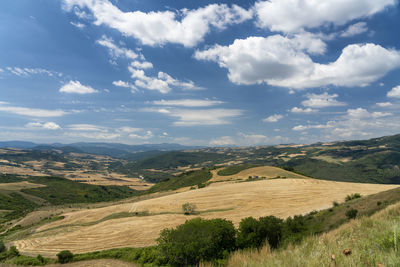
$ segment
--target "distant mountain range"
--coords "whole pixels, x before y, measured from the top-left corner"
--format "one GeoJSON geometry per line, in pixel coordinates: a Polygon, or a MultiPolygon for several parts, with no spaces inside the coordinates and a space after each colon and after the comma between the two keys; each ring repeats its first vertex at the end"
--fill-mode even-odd
{"type": "Polygon", "coordinates": [[[118,143],[102,143],[98,142],[94,143],[88,142],[82,142],[67,144],[56,143],[50,144],[39,144],[31,142],[21,141],[2,141],[0,144],[0,148],[32,149],[33,150],[60,150],[65,153],[69,153],[73,152],[78,153],[84,153],[100,155],[104,155],[121,158],[128,157],[136,153],[154,151],[167,151],[186,150],[203,148],[198,146],[188,146],[172,143],[150,144],[134,145],[130,145],[118,143]]]}

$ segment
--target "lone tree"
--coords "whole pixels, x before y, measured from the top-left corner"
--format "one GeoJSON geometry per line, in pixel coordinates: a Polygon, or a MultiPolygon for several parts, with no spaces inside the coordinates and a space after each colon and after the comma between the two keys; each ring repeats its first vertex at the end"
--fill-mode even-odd
{"type": "Polygon", "coordinates": [[[56,255],[58,258],[58,262],[62,264],[71,262],[73,259],[73,253],[71,251],[67,250],[64,250],[60,252],[56,255]]]}
{"type": "Polygon", "coordinates": [[[218,259],[223,258],[235,249],[235,237],[236,231],[232,222],[224,219],[219,219],[207,220],[199,218],[186,221],[184,224],[178,226],[174,229],[164,229],[157,240],[162,257],[172,266],[198,266],[200,261],[210,261],[214,259],[218,259]]]}
{"type": "Polygon", "coordinates": [[[190,215],[195,213],[196,208],[197,208],[195,204],[191,203],[188,202],[188,203],[183,204],[182,207],[183,213],[186,215],[190,215]]]}

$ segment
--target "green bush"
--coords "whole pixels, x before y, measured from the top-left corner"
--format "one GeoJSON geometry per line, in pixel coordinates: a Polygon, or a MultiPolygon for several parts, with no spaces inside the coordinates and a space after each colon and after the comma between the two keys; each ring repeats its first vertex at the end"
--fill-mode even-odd
{"type": "Polygon", "coordinates": [[[354,199],[361,198],[361,195],[359,193],[355,193],[353,194],[347,195],[345,199],[346,202],[350,201],[354,199]]]}
{"type": "Polygon", "coordinates": [[[11,246],[8,251],[7,254],[8,252],[8,256],[9,258],[16,257],[20,256],[20,254],[18,250],[15,246],[11,246]]]}
{"type": "Polygon", "coordinates": [[[283,220],[272,216],[262,217],[257,220],[253,217],[249,217],[245,218],[240,222],[237,236],[237,246],[240,248],[259,248],[268,243],[271,248],[278,248],[282,235],[283,220]]]}
{"type": "Polygon", "coordinates": [[[6,247],[3,241],[0,240],[0,253],[1,253],[6,251],[6,247]]]}
{"type": "Polygon", "coordinates": [[[184,214],[186,215],[190,215],[195,213],[196,207],[196,205],[192,203],[186,203],[182,205],[182,209],[184,214]]]}
{"type": "Polygon", "coordinates": [[[74,256],[73,253],[68,250],[65,250],[60,252],[56,255],[58,259],[58,262],[62,264],[71,262],[72,261],[74,256]]]}
{"type": "Polygon", "coordinates": [[[338,205],[340,204],[336,201],[333,201],[333,203],[332,203],[334,207],[340,206],[338,205]]]}
{"type": "Polygon", "coordinates": [[[229,252],[233,251],[235,248],[235,236],[236,232],[232,222],[222,219],[205,220],[200,218],[194,218],[196,219],[189,220],[175,229],[164,229],[161,233],[157,241],[160,252],[165,261],[174,266],[181,266],[196,265],[201,261],[210,261],[222,258],[229,252]]]}
{"type": "Polygon", "coordinates": [[[351,209],[347,211],[346,212],[345,214],[348,219],[352,219],[356,218],[358,211],[357,209],[351,209]]]}

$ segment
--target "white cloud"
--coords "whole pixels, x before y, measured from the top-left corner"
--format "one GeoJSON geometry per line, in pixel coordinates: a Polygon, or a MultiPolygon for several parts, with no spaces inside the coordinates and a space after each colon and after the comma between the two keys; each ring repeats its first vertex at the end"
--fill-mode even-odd
{"type": "Polygon", "coordinates": [[[394,98],[400,98],[400,85],[398,86],[397,86],[393,88],[392,89],[392,90],[387,93],[387,97],[394,98]]]}
{"type": "Polygon", "coordinates": [[[70,124],[72,125],[68,125],[68,129],[74,131],[79,131],[96,132],[106,132],[107,130],[105,127],[91,124],[70,124]]]}
{"type": "Polygon", "coordinates": [[[320,130],[325,135],[325,139],[332,140],[338,140],[338,138],[350,139],[351,138],[364,138],[373,134],[382,136],[383,135],[397,132],[400,130],[400,126],[396,123],[392,113],[384,112],[370,112],[363,108],[358,108],[354,109],[348,109],[346,114],[334,120],[329,121],[325,124],[311,125],[299,125],[292,128],[295,131],[304,131],[309,129],[320,130]]]}
{"type": "Polygon", "coordinates": [[[230,136],[223,136],[221,137],[212,139],[209,143],[210,146],[224,146],[235,145],[236,141],[230,136]]]}
{"type": "Polygon", "coordinates": [[[376,103],[377,106],[382,107],[388,107],[393,106],[393,104],[389,102],[379,102],[381,103],[376,103]]]}
{"type": "Polygon", "coordinates": [[[322,94],[306,94],[307,100],[302,101],[301,104],[306,107],[317,108],[322,108],[336,106],[342,106],[347,105],[343,102],[340,102],[335,99],[339,96],[337,94],[333,94],[331,95],[326,92],[322,94]]]}
{"type": "Polygon", "coordinates": [[[168,106],[173,106],[192,107],[205,107],[217,105],[225,103],[221,101],[204,99],[205,100],[197,99],[180,99],[178,100],[163,100],[155,101],[151,102],[155,105],[168,106]]]}
{"type": "Polygon", "coordinates": [[[57,124],[53,122],[39,123],[41,122],[29,122],[31,123],[27,123],[26,126],[28,128],[39,128],[49,130],[58,130],[62,128],[57,124]]]}
{"type": "Polygon", "coordinates": [[[4,102],[0,102],[0,111],[11,113],[19,115],[34,117],[58,117],[63,116],[70,113],[65,111],[57,109],[58,110],[52,110],[42,109],[32,108],[22,107],[10,106],[8,103],[4,102]]]}
{"type": "Polygon", "coordinates": [[[100,39],[95,42],[98,43],[98,44],[107,48],[108,48],[110,56],[114,59],[121,57],[123,57],[129,59],[135,59],[139,57],[139,55],[133,51],[129,49],[117,46],[114,42],[112,38],[104,35],[100,39]]]}
{"type": "Polygon", "coordinates": [[[312,113],[318,111],[310,108],[305,108],[305,109],[297,107],[293,107],[290,111],[290,112],[295,113],[312,113]]]}
{"type": "Polygon", "coordinates": [[[85,28],[85,24],[77,22],[72,22],[72,21],[69,23],[77,28],[81,29],[85,28]]]}
{"type": "Polygon", "coordinates": [[[148,69],[153,68],[153,64],[150,62],[145,61],[143,62],[137,61],[133,61],[132,63],[131,61],[131,66],[137,69],[148,69]]]}
{"type": "Polygon", "coordinates": [[[131,73],[131,78],[136,79],[135,84],[136,86],[150,90],[156,90],[160,92],[161,93],[165,94],[171,91],[171,89],[169,86],[168,82],[165,81],[154,77],[147,76],[143,70],[133,69],[135,68],[128,67],[128,68],[131,73]]]}
{"type": "Polygon", "coordinates": [[[136,92],[137,91],[138,91],[137,87],[134,85],[130,83],[119,80],[120,81],[113,81],[113,83],[112,83],[114,86],[126,88],[130,88],[132,93],[136,92]]]}
{"type": "Polygon", "coordinates": [[[262,121],[265,122],[277,122],[283,118],[284,116],[279,114],[276,114],[272,115],[268,117],[263,119],[262,121]]]}
{"type": "Polygon", "coordinates": [[[129,134],[129,137],[135,139],[139,139],[146,140],[151,138],[154,137],[154,133],[153,135],[152,131],[147,131],[143,134],[133,133],[129,134]]]}
{"type": "Polygon", "coordinates": [[[209,49],[202,51],[196,51],[195,58],[201,60],[207,60],[217,62],[220,67],[228,69],[228,77],[234,84],[258,84],[265,83],[276,86],[298,89],[310,88],[331,85],[352,87],[357,86],[365,86],[377,80],[385,75],[390,71],[400,66],[400,52],[369,43],[349,45],[343,49],[341,54],[336,61],[326,64],[315,63],[307,53],[313,52],[322,53],[325,49],[325,45],[321,40],[310,37],[304,38],[300,36],[291,38],[278,35],[266,37],[249,37],[245,39],[237,39],[229,46],[216,45],[209,49]]]}
{"type": "Polygon", "coordinates": [[[367,23],[363,22],[359,22],[351,25],[344,31],[339,35],[342,37],[349,37],[357,35],[365,32],[368,31],[367,23]]]}
{"type": "Polygon", "coordinates": [[[166,73],[162,72],[158,72],[158,76],[156,77],[147,76],[144,71],[140,69],[136,69],[130,66],[129,65],[128,69],[131,73],[131,77],[135,80],[135,84],[136,86],[150,90],[157,90],[162,93],[165,94],[171,91],[171,86],[179,87],[183,90],[199,90],[204,89],[197,86],[191,81],[180,81],[171,77],[171,76],[166,73]]]}
{"type": "Polygon", "coordinates": [[[85,94],[97,93],[98,91],[89,86],[82,85],[79,81],[73,81],[71,80],[66,84],[62,86],[59,90],[59,92],[66,93],[85,94]]]}
{"type": "Polygon", "coordinates": [[[148,108],[141,110],[147,112],[155,112],[179,119],[172,124],[175,126],[189,126],[212,125],[222,125],[231,123],[230,119],[243,115],[243,110],[231,109],[177,109],[173,108],[167,109],[159,109],[148,108]]]}
{"type": "Polygon", "coordinates": [[[209,143],[210,146],[230,146],[235,145],[246,146],[263,145],[272,144],[276,144],[289,141],[288,140],[288,139],[284,137],[278,136],[269,137],[262,134],[248,134],[240,132],[235,136],[234,137],[230,136],[224,136],[217,138],[211,139],[209,143]]]}
{"type": "Polygon", "coordinates": [[[65,10],[70,11],[75,7],[84,8],[88,8],[93,15],[95,25],[105,25],[119,31],[124,35],[133,37],[139,40],[144,44],[153,46],[168,43],[174,43],[181,44],[187,47],[191,47],[202,41],[204,37],[210,30],[211,26],[218,29],[223,29],[227,26],[233,24],[240,23],[248,19],[252,18],[252,11],[248,11],[236,5],[229,7],[224,4],[213,4],[194,10],[190,10],[184,9],[179,12],[163,11],[145,13],[140,11],[124,12],[107,0],[91,1],[93,0],[63,0],[65,10]],[[181,18],[180,20],[176,19],[178,14],[181,18]]]}
{"type": "Polygon", "coordinates": [[[41,68],[35,68],[17,67],[7,67],[6,69],[12,74],[21,77],[28,77],[32,75],[46,75],[50,77],[58,76],[59,77],[63,76],[63,74],[59,72],[49,70],[41,68]]]}
{"type": "Polygon", "coordinates": [[[395,5],[397,1],[393,0],[326,0],[322,1],[308,0],[270,0],[268,1],[260,1],[256,3],[254,8],[257,15],[257,23],[259,27],[268,28],[273,31],[296,32],[306,28],[315,28],[327,24],[341,25],[358,18],[363,18],[371,16],[383,10],[387,7],[395,5]]]}

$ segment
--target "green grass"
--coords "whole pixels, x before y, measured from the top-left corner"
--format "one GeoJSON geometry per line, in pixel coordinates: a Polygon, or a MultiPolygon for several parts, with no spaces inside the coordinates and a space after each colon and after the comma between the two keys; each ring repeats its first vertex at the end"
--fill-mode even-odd
{"type": "Polygon", "coordinates": [[[207,169],[201,169],[203,170],[194,171],[190,171],[177,176],[167,180],[161,182],[155,185],[149,189],[148,193],[160,192],[161,191],[175,190],[184,187],[194,186],[200,184],[204,183],[211,179],[213,177],[212,176],[211,172],[207,169]]]}
{"type": "Polygon", "coordinates": [[[223,176],[228,176],[236,174],[242,171],[247,169],[261,166],[262,165],[252,164],[244,164],[242,165],[236,165],[227,167],[217,172],[218,175],[223,176]]]}
{"type": "Polygon", "coordinates": [[[31,177],[27,179],[31,182],[46,185],[46,187],[34,188],[21,190],[21,191],[30,195],[36,196],[44,199],[53,205],[60,205],[74,203],[91,203],[117,200],[138,195],[138,192],[128,187],[120,186],[103,186],[78,183],[67,179],[55,177],[31,177]]]}

